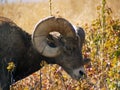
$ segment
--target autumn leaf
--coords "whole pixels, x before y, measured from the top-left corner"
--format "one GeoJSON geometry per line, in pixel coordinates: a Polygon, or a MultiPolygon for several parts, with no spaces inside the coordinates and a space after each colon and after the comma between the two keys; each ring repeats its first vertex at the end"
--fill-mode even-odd
{"type": "Polygon", "coordinates": [[[14,62],[9,62],[7,68],[7,70],[11,72],[14,71],[15,66],[14,62]]]}

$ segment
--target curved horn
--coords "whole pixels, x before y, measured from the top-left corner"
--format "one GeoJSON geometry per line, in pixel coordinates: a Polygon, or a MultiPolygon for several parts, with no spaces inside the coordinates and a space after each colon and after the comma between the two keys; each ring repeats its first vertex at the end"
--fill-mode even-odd
{"type": "Polygon", "coordinates": [[[61,53],[59,49],[59,47],[50,47],[47,42],[47,39],[46,39],[50,32],[56,31],[60,33],[63,37],[74,37],[75,35],[75,31],[72,25],[66,20],[62,18],[56,18],[52,16],[53,17],[49,17],[44,19],[37,24],[33,33],[32,37],[32,41],[35,48],[43,55],[49,57],[54,57],[60,54],[61,53]]]}

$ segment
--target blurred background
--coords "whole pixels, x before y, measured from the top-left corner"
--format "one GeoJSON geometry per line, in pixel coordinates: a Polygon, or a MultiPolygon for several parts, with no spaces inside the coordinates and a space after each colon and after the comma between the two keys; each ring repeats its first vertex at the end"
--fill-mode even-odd
{"type": "MultiPolygon", "coordinates": [[[[4,16],[9,18],[13,20],[15,22],[21,27],[31,33],[36,23],[41,19],[45,17],[50,16],[50,7],[49,2],[50,0],[0,0],[0,16],[4,16]]],[[[69,20],[74,24],[78,24],[80,25],[91,22],[93,19],[97,17],[97,12],[96,10],[97,6],[101,4],[102,2],[99,0],[51,0],[51,1],[52,14],[56,16],[61,16],[69,20]]],[[[120,8],[119,10],[120,4],[120,0],[107,0],[107,5],[112,8],[114,18],[120,18],[120,8]]]]}

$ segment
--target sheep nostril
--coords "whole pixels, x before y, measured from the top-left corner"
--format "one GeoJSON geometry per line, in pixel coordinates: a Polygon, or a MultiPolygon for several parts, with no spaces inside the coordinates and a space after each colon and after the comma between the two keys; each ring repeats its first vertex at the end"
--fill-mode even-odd
{"type": "Polygon", "coordinates": [[[79,71],[79,74],[82,76],[86,74],[82,71],[79,71]]]}

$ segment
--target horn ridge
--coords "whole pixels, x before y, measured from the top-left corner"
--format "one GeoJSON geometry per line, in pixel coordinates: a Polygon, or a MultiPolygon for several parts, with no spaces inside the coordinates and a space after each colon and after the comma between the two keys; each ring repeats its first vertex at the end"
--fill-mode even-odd
{"type": "Polygon", "coordinates": [[[38,22],[36,25],[32,35],[32,41],[33,45],[38,51],[39,52],[43,55],[49,57],[54,57],[60,54],[61,53],[60,51],[60,47],[54,47],[54,48],[49,46],[46,39],[47,37],[50,33],[51,32],[57,31],[58,32],[64,37],[74,37],[76,35],[75,32],[75,31],[71,23],[69,23],[66,19],[62,18],[57,18],[53,16],[49,17],[48,17],[38,22]]]}

